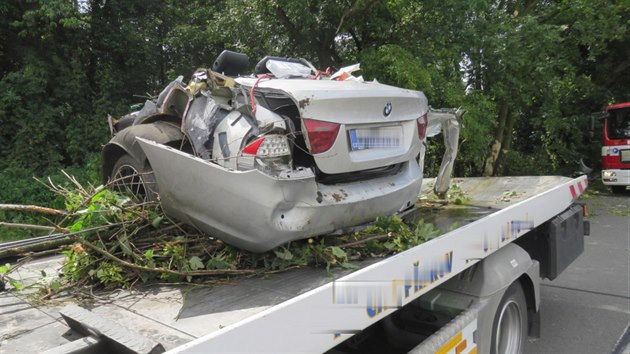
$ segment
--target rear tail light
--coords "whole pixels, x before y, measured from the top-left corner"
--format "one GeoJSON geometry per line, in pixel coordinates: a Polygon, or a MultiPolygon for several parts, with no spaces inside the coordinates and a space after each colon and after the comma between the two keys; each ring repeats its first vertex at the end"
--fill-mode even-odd
{"type": "Polygon", "coordinates": [[[423,140],[426,136],[427,122],[428,120],[427,115],[428,117],[428,112],[424,114],[424,115],[417,119],[418,135],[420,140],[423,140]]]}
{"type": "Polygon", "coordinates": [[[263,143],[265,139],[266,138],[262,137],[258,139],[257,139],[253,142],[247,145],[242,151],[243,154],[252,155],[256,155],[259,148],[262,143],[263,143]]]}
{"type": "Polygon", "coordinates": [[[309,144],[311,153],[316,154],[328,151],[334,143],[337,137],[340,128],[340,124],[320,121],[307,119],[303,120],[305,126],[308,138],[307,140],[309,144]]]}
{"type": "Polygon", "coordinates": [[[238,160],[238,166],[239,170],[248,170],[255,168],[265,173],[273,176],[277,176],[284,170],[290,169],[292,164],[291,152],[289,142],[285,135],[270,134],[256,139],[241,150],[241,155],[238,160]]]}
{"type": "Polygon", "coordinates": [[[253,155],[264,158],[267,157],[274,157],[290,155],[290,150],[287,137],[283,135],[267,135],[257,139],[243,148],[242,153],[244,154],[253,155]]]}

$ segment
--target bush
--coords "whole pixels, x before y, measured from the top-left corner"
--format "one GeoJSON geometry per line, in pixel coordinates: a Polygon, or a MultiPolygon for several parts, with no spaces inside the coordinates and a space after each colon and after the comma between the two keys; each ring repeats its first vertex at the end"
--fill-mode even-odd
{"type": "MultiPolygon", "coordinates": [[[[12,204],[45,206],[58,209],[64,209],[64,198],[52,192],[36,180],[46,181],[50,178],[53,183],[65,187],[71,187],[71,183],[61,170],[54,170],[38,173],[30,169],[22,167],[9,167],[0,172],[0,204],[12,204]]],[[[99,183],[99,154],[93,154],[86,157],[87,163],[85,167],[72,166],[65,169],[67,173],[74,176],[83,185],[91,184],[95,185],[99,183]]],[[[19,239],[46,234],[48,232],[14,228],[0,227],[0,242],[19,239]]],[[[0,211],[0,221],[11,223],[21,223],[25,224],[36,223],[35,215],[5,211],[0,211]]]]}

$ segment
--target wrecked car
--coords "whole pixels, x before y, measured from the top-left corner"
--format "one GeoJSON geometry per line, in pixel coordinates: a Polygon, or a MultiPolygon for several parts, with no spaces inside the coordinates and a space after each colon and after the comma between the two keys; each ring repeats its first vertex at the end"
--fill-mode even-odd
{"type": "Polygon", "coordinates": [[[186,85],[180,77],[168,85],[155,100],[148,100],[141,109],[118,119],[108,118],[112,137],[102,150],[102,179],[149,200],[159,200],[165,213],[235,246],[254,252],[263,252],[290,241],[318,235],[347,232],[356,226],[374,221],[376,217],[402,213],[414,207],[421,186],[426,137],[443,131],[448,143],[435,189],[439,194],[446,191],[457,147],[458,132],[457,111],[430,111],[425,95],[421,92],[366,81],[353,75],[358,65],[344,68],[334,74],[320,72],[307,60],[265,56],[255,67],[253,75],[246,73],[250,66],[248,56],[224,50],[209,69],[198,70],[186,85]]]}

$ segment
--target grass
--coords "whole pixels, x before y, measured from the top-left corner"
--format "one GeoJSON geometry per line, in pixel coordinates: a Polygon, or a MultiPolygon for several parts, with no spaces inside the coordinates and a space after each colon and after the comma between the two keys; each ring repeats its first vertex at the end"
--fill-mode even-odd
{"type": "Polygon", "coordinates": [[[630,210],[625,210],[621,211],[613,211],[613,214],[619,216],[630,216],[630,210]]]}

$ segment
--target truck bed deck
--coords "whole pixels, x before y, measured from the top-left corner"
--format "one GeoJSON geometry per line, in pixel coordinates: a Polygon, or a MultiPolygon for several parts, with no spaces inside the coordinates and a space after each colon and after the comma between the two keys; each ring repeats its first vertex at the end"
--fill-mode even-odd
{"type": "MultiPolygon", "coordinates": [[[[437,238],[399,254],[383,259],[372,259],[360,262],[357,270],[334,270],[332,278],[321,268],[296,269],[263,277],[241,278],[201,286],[179,285],[140,287],[108,294],[86,294],[85,302],[80,305],[95,314],[162,344],[166,349],[175,352],[246,352],[259,351],[279,353],[287,352],[323,352],[442,283],[531,229],[545,222],[568,207],[586,187],[586,178],[571,179],[564,177],[544,176],[536,177],[474,178],[454,179],[455,189],[461,197],[457,205],[442,206],[440,202],[429,197],[433,180],[425,179],[417,211],[406,217],[429,221],[447,232],[437,238]]],[[[0,292],[0,351],[4,353],[38,352],[67,343],[74,338],[59,313],[67,305],[76,303],[76,299],[59,299],[42,304],[34,304],[25,293],[0,292]]],[[[56,256],[30,262],[21,267],[18,274],[25,283],[41,280],[43,269],[47,276],[53,276],[64,258],[56,256]]]]}

